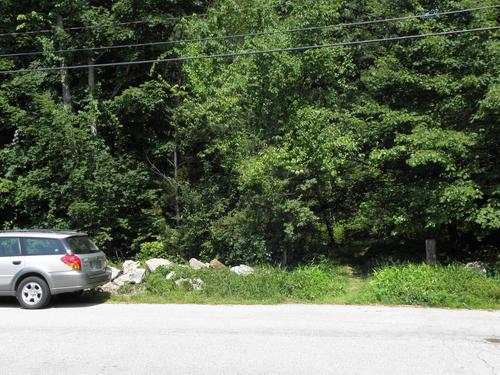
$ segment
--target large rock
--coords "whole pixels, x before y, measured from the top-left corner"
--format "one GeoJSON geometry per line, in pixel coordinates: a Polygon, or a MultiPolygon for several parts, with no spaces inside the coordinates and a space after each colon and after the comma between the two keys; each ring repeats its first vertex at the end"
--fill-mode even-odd
{"type": "Polygon", "coordinates": [[[146,261],[146,264],[147,268],[150,272],[154,272],[158,267],[165,267],[167,268],[173,265],[173,262],[170,261],[166,259],[158,258],[154,258],[146,261]]]}
{"type": "Polygon", "coordinates": [[[216,259],[213,259],[209,264],[211,268],[218,269],[222,269],[227,267],[223,264],[223,263],[216,259]]]}
{"type": "Polygon", "coordinates": [[[113,283],[117,285],[119,287],[125,284],[130,282],[130,279],[129,274],[122,274],[114,280],[113,279],[113,283]]]}
{"type": "Polygon", "coordinates": [[[136,270],[131,272],[125,273],[114,280],[114,283],[118,285],[119,286],[121,286],[128,283],[129,284],[139,284],[143,282],[145,277],[146,271],[145,269],[141,268],[137,268],[136,270]]]}
{"type": "Polygon", "coordinates": [[[116,278],[122,274],[122,270],[119,269],[114,267],[109,267],[111,271],[111,281],[116,279],[116,278]]]}
{"type": "Polygon", "coordinates": [[[135,271],[128,274],[129,275],[130,283],[135,284],[139,284],[143,282],[145,278],[146,270],[142,268],[139,268],[135,270],[135,271]]]}
{"type": "Polygon", "coordinates": [[[175,284],[178,286],[184,285],[191,289],[196,290],[202,290],[204,287],[204,282],[200,279],[183,278],[176,281],[175,280],[175,284]]]}
{"type": "Polygon", "coordinates": [[[118,290],[120,287],[120,285],[119,285],[114,282],[108,282],[100,287],[100,289],[104,292],[114,295],[118,294],[118,290]]]}
{"type": "Polygon", "coordinates": [[[123,273],[126,274],[136,271],[140,266],[140,262],[135,261],[131,260],[126,260],[123,264],[123,273]]]}
{"type": "Polygon", "coordinates": [[[189,264],[192,269],[197,270],[210,267],[207,264],[200,261],[194,258],[192,258],[189,260],[189,264]]]}
{"type": "Polygon", "coordinates": [[[243,265],[232,267],[230,270],[235,273],[239,275],[243,275],[244,276],[252,274],[255,272],[253,268],[247,265],[245,265],[241,264],[243,265]]]}
{"type": "Polygon", "coordinates": [[[475,262],[471,262],[467,263],[465,267],[468,268],[472,269],[482,274],[482,275],[486,275],[487,273],[487,267],[486,263],[479,261],[473,261],[475,262]]]}

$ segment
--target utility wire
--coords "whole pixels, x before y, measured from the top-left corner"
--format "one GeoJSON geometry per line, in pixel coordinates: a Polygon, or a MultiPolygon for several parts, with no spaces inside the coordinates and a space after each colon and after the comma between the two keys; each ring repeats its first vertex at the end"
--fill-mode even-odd
{"type": "MultiPolygon", "coordinates": [[[[400,17],[361,21],[348,23],[343,23],[332,25],[327,25],[302,28],[296,28],[264,32],[258,32],[229,35],[192,39],[187,39],[164,41],[144,43],[117,45],[113,45],[96,47],[65,49],[52,51],[52,53],[62,53],[73,52],[94,51],[129,48],[140,48],[145,47],[188,43],[203,42],[221,40],[237,39],[249,37],[265,36],[286,33],[295,33],[315,31],[347,27],[363,26],[367,25],[401,21],[416,19],[421,19],[465,13],[495,8],[500,8],[499,4],[490,6],[471,8],[452,11],[428,13],[421,15],[416,15],[400,17]]],[[[47,51],[35,51],[33,52],[24,52],[5,54],[0,54],[0,57],[15,57],[37,55],[43,55],[47,51]]]]}
{"type": "Polygon", "coordinates": [[[67,66],[63,67],[47,67],[31,69],[24,69],[0,71],[1,74],[7,74],[33,72],[58,71],[62,69],[82,69],[91,67],[96,68],[103,67],[122,66],[126,66],[144,64],[161,63],[198,60],[206,59],[223,58],[279,53],[296,52],[334,47],[359,45],[389,41],[410,40],[436,36],[458,35],[467,33],[488,31],[500,29],[500,26],[494,26],[490,27],[485,27],[470,29],[458,30],[421,34],[383,38],[345,42],[340,42],[327,44],[303,46],[286,48],[237,52],[220,54],[177,57],[164,59],[129,61],[110,63],[91,64],[67,66]]]}

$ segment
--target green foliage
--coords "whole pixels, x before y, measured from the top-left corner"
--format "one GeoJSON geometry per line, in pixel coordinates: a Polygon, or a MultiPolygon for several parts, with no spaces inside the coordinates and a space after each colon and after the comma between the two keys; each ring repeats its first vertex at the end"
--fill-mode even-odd
{"type": "Polygon", "coordinates": [[[149,275],[146,281],[146,289],[152,294],[173,300],[185,298],[186,293],[198,294],[207,300],[228,301],[280,302],[291,301],[322,301],[344,293],[347,280],[346,276],[340,267],[323,265],[313,265],[300,267],[290,271],[277,267],[257,267],[255,274],[244,276],[238,275],[228,269],[215,270],[211,269],[193,270],[186,267],[177,267],[167,270],[175,272],[177,278],[203,279],[205,285],[202,291],[193,291],[184,287],[175,286],[172,280],[165,280],[166,270],[159,270],[149,275]]]}
{"type": "Polygon", "coordinates": [[[429,266],[421,264],[395,264],[379,266],[372,275],[361,278],[353,275],[349,269],[323,262],[315,265],[303,266],[290,270],[279,267],[264,266],[256,268],[256,273],[248,276],[240,276],[226,269],[218,270],[211,269],[193,270],[188,267],[175,267],[171,269],[159,269],[146,277],[145,290],[139,286],[129,286],[119,291],[123,294],[112,298],[116,301],[155,303],[213,303],[222,304],[243,303],[247,304],[262,303],[284,303],[291,302],[314,303],[363,304],[396,304],[419,305],[439,307],[499,309],[500,305],[500,280],[496,267],[491,268],[489,277],[458,264],[447,266],[429,266]],[[174,280],[180,278],[202,279],[205,284],[203,290],[194,290],[187,285],[177,286],[174,280]],[[173,270],[176,274],[175,279],[167,280],[164,275],[173,270]]]}
{"type": "Polygon", "coordinates": [[[161,242],[156,241],[152,242],[146,242],[141,244],[139,251],[135,256],[136,260],[143,261],[154,258],[168,258],[168,256],[165,245],[161,242]]]}
{"type": "Polygon", "coordinates": [[[162,296],[167,296],[172,292],[174,288],[174,283],[170,280],[166,280],[164,272],[158,271],[150,274],[146,279],[145,285],[148,292],[155,295],[162,296]]]}
{"type": "MultiPolygon", "coordinates": [[[[427,236],[437,237],[452,256],[457,257],[456,248],[478,250],[480,240],[490,244],[494,237],[498,198],[491,189],[498,184],[498,175],[487,156],[495,152],[494,139],[498,139],[498,119],[495,108],[498,50],[487,35],[476,36],[474,47],[468,38],[428,38],[408,43],[383,44],[355,49],[340,48],[320,50],[291,55],[259,56],[249,59],[194,61],[184,65],[190,92],[178,110],[183,115],[186,150],[195,146],[186,139],[204,140],[202,151],[195,147],[200,179],[196,189],[214,194],[220,199],[216,210],[206,210],[213,229],[203,232],[202,248],[222,259],[251,259],[252,254],[268,253],[274,261],[292,262],[350,247],[368,248],[377,242],[422,243],[427,236]],[[474,239],[468,245],[460,241],[465,237],[474,239]]],[[[354,16],[345,9],[353,7],[366,18],[468,6],[466,2],[441,2],[437,9],[426,3],[403,4],[396,9],[393,2],[369,2],[356,5],[318,1],[313,4],[295,3],[280,16],[271,11],[259,18],[243,17],[220,18],[224,11],[215,7],[211,17],[189,21],[185,28],[190,37],[201,37],[207,33],[264,23],[270,29],[296,28],[308,20],[333,24],[354,16]]],[[[464,27],[485,22],[496,23],[495,11],[470,14],[462,21],[452,18],[384,25],[390,29],[332,30],[338,39],[349,38],[370,39],[385,34],[427,33],[437,27],[464,27]]],[[[332,35],[314,33],[261,37],[243,41],[241,49],[282,47],[326,43],[332,35]]],[[[226,52],[224,42],[189,44],[179,49],[186,55],[226,52]]],[[[251,5],[264,6],[270,2],[254,0],[251,5]]]]}
{"type": "MultiPolygon", "coordinates": [[[[400,258],[422,259],[424,238],[437,238],[439,255],[451,259],[482,258],[484,249],[496,248],[500,227],[500,205],[498,155],[499,134],[500,60],[497,31],[287,53],[96,69],[94,86],[88,83],[92,69],[70,70],[69,75],[70,106],[63,107],[60,72],[0,75],[0,227],[41,227],[72,228],[89,232],[109,255],[117,259],[136,255],[142,242],[160,241],[172,256],[218,258],[226,262],[299,264],[316,257],[361,254],[398,248],[400,258]]],[[[52,29],[56,32],[0,38],[1,52],[42,51],[40,55],[0,59],[0,69],[84,64],[93,58],[98,63],[282,48],[498,25],[498,9],[349,28],[340,27],[304,32],[266,34],[264,32],[470,8],[470,0],[396,2],[328,0],[162,1],[47,0],[28,2],[0,2],[0,29],[6,32],[52,29]],[[97,51],[93,54],[59,54],[56,50],[186,38],[191,39],[263,31],[255,37],[97,51]],[[65,25],[96,26],[83,32],[56,29],[57,16],[63,16],[65,25]],[[191,17],[175,23],[171,17],[204,12],[208,17],[191,17]],[[148,23],[122,23],[140,19],[148,23]]],[[[163,253],[150,247],[143,252],[163,253]]]]}
{"type": "Polygon", "coordinates": [[[385,303],[457,307],[484,308],[500,305],[500,279],[483,276],[475,270],[468,269],[461,265],[437,266],[430,266],[422,264],[407,264],[383,267],[375,271],[371,284],[372,290],[378,301],[385,303]]]}

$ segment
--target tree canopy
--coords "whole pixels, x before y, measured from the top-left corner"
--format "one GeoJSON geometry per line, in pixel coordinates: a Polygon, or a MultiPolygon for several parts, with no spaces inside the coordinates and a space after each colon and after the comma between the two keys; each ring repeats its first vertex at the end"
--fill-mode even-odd
{"type": "Polygon", "coordinates": [[[135,253],[143,242],[159,240],[172,255],[217,258],[226,261],[299,263],[318,257],[346,257],[391,255],[403,258],[423,257],[423,240],[436,237],[442,258],[497,256],[500,225],[499,145],[500,129],[500,48],[498,30],[260,55],[93,68],[95,64],[278,49],[498,26],[499,7],[445,14],[455,10],[495,5],[493,1],[423,1],[366,0],[360,1],[302,0],[140,1],[67,0],[15,2],[10,0],[0,3],[0,70],[62,68],[58,70],[0,74],[0,226],[73,228],[89,232],[110,256],[121,257],[135,253]],[[396,21],[346,26],[342,24],[415,15],[427,16],[396,21]],[[158,43],[140,47],[88,49],[141,43],[158,43]],[[260,35],[225,38],[220,36],[258,33],[260,35]],[[37,55],[4,56],[39,50],[37,55]],[[83,69],[66,69],[73,65],[89,65],[83,69]]]}

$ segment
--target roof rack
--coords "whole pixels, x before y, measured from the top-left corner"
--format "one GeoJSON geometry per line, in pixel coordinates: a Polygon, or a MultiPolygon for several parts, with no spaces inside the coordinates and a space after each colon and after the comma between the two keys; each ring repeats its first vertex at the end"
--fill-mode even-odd
{"type": "Polygon", "coordinates": [[[13,232],[23,233],[30,232],[52,233],[59,233],[63,234],[66,233],[70,234],[77,233],[82,233],[75,230],[63,229],[45,229],[33,228],[31,229],[20,229],[4,230],[0,230],[0,233],[13,232]]]}

